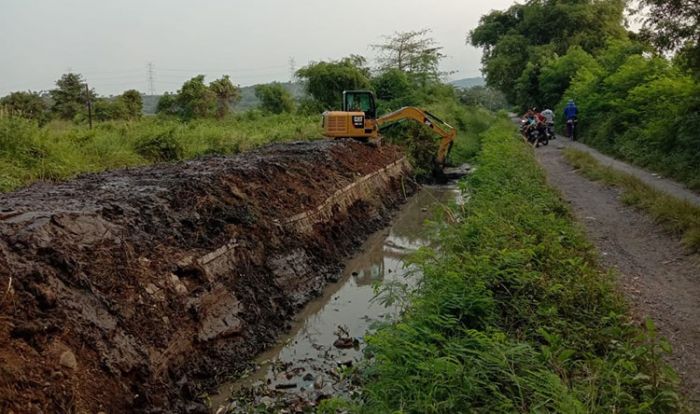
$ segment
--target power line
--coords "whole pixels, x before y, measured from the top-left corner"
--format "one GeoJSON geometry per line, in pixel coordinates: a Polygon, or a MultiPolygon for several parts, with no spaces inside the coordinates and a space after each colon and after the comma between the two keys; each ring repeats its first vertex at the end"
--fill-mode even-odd
{"type": "Polygon", "coordinates": [[[278,69],[282,69],[288,67],[284,65],[276,65],[272,66],[249,68],[240,68],[236,69],[230,68],[220,68],[216,69],[212,68],[188,69],[174,68],[159,68],[159,71],[172,72],[187,72],[191,73],[206,72],[214,72],[231,73],[231,74],[243,72],[254,72],[262,70],[278,69]]]}

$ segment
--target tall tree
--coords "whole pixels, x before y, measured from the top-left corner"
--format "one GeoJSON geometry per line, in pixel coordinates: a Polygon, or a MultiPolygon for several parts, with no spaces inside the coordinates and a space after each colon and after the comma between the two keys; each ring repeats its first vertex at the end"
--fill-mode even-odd
{"type": "Polygon", "coordinates": [[[225,75],[219,79],[211,82],[209,87],[216,97],[217,101],[217,106],[216,111],[217,117],[222,118],[228,114],[230,107],[241,99],[240,87],[233,84],[230,80],[229,75],[225,75]]]}
{"type": "Polygon", "coordinates": [[[305,87],[307,92],[322,104],[324,108],[329,109],[334,108],[338,109],[341,105],[342,95],[343,90],[359,89],[368,88],[370,83],[365,67],[358,66],[358,60],[356,55],[336,61],[311,63],[295,72],[299,78],[305,81],[305,87]]]}
{"type": "Polygon", "coordinates": [[[281,84],[277,82],[255,86],[255,95],[261,102],[261,108],[266,111],[277,114],[285,112],[292,112],[294,109],[294,99],[288,90],[281,84]]]}
{"type": "Polygon", "coordinates": [[[416,76],[423,80],[432,78],[436,80],[439,76],[439,63],[445,56],[442,52],[443,48],[436,45],[436,41],[429,36],[430,28],[416,31],[397,32],[390,36],[385,36],[385,43],[372,45],[372,48],[379,52],[378,62],[382,71],[396,69],[416,76]]]}
{"type": "MultiPolygon", "coordinates": [[[[592,53],[603,48],[612,39],[623,39],[628,35],[623,25],[623,14],[627,0],[532,0],[522,4],[517,4],[504,11],[494,11],[482,17],[478,26],[470,32],[467,41],[474,46],[483,48],[482,66],[488,85],[502,91],[510,101],[524,106],[546,101],[540,88],[539,77],[544,67],[559,56],[563,56],[574,46],[587,53],[592,53]]],[[[555,92],[548,91],[548,95],[552,96],[564,91],[555,92]]]]}
{"type": "Polygon", "coordinates": [[[180,114],[184,119],[188,119],[204,117],[209,117],[215,112],[217,105],[217,96],[204,82],[204,75],[198,75],[185,82],[178,92],[176,102],[179,108],[180,114]]]}
{"type": "Polygon", "coordinates": [[[137,119],[142,116],[143,106],[143,100],[140,92],[134,89],[123,92],[117,99],[123,104],[124,108],[124,115],[129,119],[137,119]]]}
{"type": "Polygon", "coordinates": [[[72,119],[79,113],[85,111],[88,98],[93,100],[97,97],[93,89],[86,91],[85,84],[81,75],[74,73],[68,73],[63,75],[56,83],[57,87],[49,92],[53,102],[52,111],[59,117],[63,119],[72,119]]]}
{"type": "Polygon", "coordinates": [[[159,99],[157,103],[156,110],[156,114],[169,115],[177,115],[179,112],[177,101],[177,94],[165,92],[159,99]]]}

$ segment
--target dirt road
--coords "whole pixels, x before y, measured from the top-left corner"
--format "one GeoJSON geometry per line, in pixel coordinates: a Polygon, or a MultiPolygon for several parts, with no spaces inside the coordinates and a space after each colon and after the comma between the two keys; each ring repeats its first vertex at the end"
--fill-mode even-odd
{"type": "Polygon", "coordinates": [[[232,157],[210,157],[194,161],[86,175],[62,184],[41,183],[14,193],[0,195],[0,413],[99,412],[208,412],[200,398],[202,391],[243,366],[287,328],[291,315],[339,274],[340,263],[366,236],[386,223],[393,211],[416,187],[402,178],[410,173],[410,166],[398,147],[387,145],[378,150],[356,142],[317,141],[273,145],[232,157]]]}
{"type": "Polygon", "coordinates": [[[674,351],[670,362],[680,375],[684,390],[695,407],[700,407],[700,321],[700,256],[688,255],[678,240],[666,233],[645,214],[621,203],[619,191],[599,183],[590,181],[572,169],[563,156],[561,138],[536,150],[537,159],[546,170],[549,183],[560,191],[564,199],[569,202],[578,221],[583,224],[591,240],[599,250],[602,264],[607,267],[616,270],[619,277],[619,285],[631,304],[635,315],[640,318],[649,317],[654,320],[660,332],[670,340],[674,351]]]}
{"type": "Polygon", "coordinates": [[[557,141],[553,141],[558,145],[562,145],[586,152],[590,154],[603,165],[608,166],[620,171],[634,176],[638,178],[648,185],[656,189],[667,193],[677,198],[686,200],[700,207],[700,194],[694,192],[678,182],[664,178],[658,175],[603,154],[596,150],[588,146],[578,142],[572,142],[561,137],[557,141]]]}

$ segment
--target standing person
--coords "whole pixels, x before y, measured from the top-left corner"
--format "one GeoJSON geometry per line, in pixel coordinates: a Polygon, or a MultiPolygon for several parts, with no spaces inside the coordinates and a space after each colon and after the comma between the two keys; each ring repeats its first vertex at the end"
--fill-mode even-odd
{"type": "Polygon", "coordinates": [[[542,114],[542,115],[545,119],[547,130],[550,136],[550,139],[554,139],[557,137],[554,133],[554,112],[550,109],[546,109],[540,113],[542,114]]]}
{"type": "Polygon", "coordinates": [[[575,126],[576,126],[578,110],[573,100],[571,98],[567,104],[564,110],[564,117],[566,121],[567,129],[567,135],[571,140],[575,140],[575,126]]]}

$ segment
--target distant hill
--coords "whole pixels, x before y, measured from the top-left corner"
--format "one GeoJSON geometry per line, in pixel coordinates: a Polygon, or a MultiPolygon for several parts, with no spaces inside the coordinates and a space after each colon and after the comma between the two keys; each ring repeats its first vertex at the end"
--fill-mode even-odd
{"type": "Polygon", "coordinates": [[[473,77],[469,78],[465,78],[451,81],[449,83],[457,88],[461,88],[465,89],[470,88],[476,86],[485,86],[485,79],[481,77],[473,77]]]}
{"type": "MultiPolygon", "coordinates": [[[[241,112],[259,106],[260,102],[255,95],[255,89],[256,85],[241,87],[241,100],[235,105],[234,110],[236,112],[241,112]]],[[[155,114],[157,103],[161,96],[162,95],[143,95],[143,114],[155,114]]],[[[284,82],[280,82],[292,95],[296,99],[300,98],[304,96],[303,86],[298,83],[284,82]]]]}

